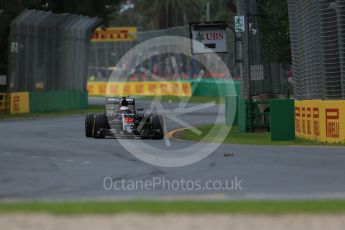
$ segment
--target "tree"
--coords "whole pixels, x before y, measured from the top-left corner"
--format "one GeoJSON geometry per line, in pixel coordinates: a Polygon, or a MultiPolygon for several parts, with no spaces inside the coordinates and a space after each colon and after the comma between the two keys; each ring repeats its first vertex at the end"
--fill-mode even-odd
{"type": "Polygon", "coordinates": [[[132,0],[133,5],[133,9],[127,12],[128,17],[132,18],[132,22],[147,29],[163,29],[175,26],[187,25],[191,21],[196,21],[200,19],[201,11],[201,0],[191,0],[187,1],[175,0],[132,0]]]}
{"type": "Polygon", "coordinates": [[[210,1],[210,20],[213,21],[225,21],[229,24],[227,25],[233,26],[234,22],[234,17],[236,14],[237,9],[236,4],[236,0],[220,0],[216,1],[204,0],[204,5],[206,5],[208,1],[209,3],[210,1]]]}
{"type": "Polygon", "coordinates": [[[236,12],[235,1],[237,0],[219,0],[215,1],[205,0],[191,0],[187,1],[177,0],[123,0],[121,10],[115,15],[115,19],[111,23],[112,25],[121,26],[133,26],[142,27],[144,30],[161,29],[177,26],[187,25],[191,22],[202,21],[206,21],[206,7],[208,1],[210,4],[210,21],[219,20],[224,20],[232,24],[234,13],[236,12]]]}
{"type": "Polygon", "coordinates": [[[121,2],[120,0],[82,0],[84,1],[76,0],[44,0],[41,9],[51,11],[55,13],[67,13],[78,14],[93,17],[101,17],[105,25],[108,25],[111,18],[110,16],[113,11],[117,10],[117,8],[121,2]]]}
{"type": "Polygon", "coordinates": [[[268,55],[268,57],[272,62],[290,64],[291,62],[291,54],[290,43],[289,28],[288,11],[287,0],[258,0],[258,10],[260,22],[260,27],[262,38],[262,44],[265,51],[268,55]]]}

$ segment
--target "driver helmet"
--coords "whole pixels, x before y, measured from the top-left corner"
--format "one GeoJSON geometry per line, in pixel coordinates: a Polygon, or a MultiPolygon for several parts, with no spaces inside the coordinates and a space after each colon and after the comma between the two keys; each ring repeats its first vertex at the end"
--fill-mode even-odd
{"type": "Polygon", "coordinates": [[[126,97],[122,97],[121,102],[121,107],[124,106],[128,106],[128,101],[127,103],[126,97]]]}
{"type": "Polygon", "coordinates": [[[129,110],[129,107],[127,106],[121,106],[120,109],[120,111],[125,111],[129,110]]]}

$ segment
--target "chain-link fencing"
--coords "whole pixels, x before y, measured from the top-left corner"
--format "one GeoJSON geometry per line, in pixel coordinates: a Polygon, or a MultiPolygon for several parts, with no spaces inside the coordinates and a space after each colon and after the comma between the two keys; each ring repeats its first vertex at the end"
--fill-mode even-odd
{"type": "Polygon", "coordinates": [[[257,5],[256,0],[237,0],[237,14],[245,16],[246,32],[237,34],[241,42],[242,58],[241,91],[244,98],[249,98],[263,94],[268,94],[271,98],[280,95],[289,96],[292,92],[292,88],[289,80],[291,80],[291,75],[290,66],[277,63],[272,63],[266,50],[262,46],[262,36],[260,20],[260,16],[257,11],[257,5]]]}
{"type": "Polygon", "coordinates": [[[345,0],[322,0],[308,1],[288,0],[292,57],[294,75],[295,97],[298,99],[345,99],[345,39],[344,35],[345,27],[345,0]]]}
{"type": "Polygon", "coordinates": [[[11,26],[9,54],[9,65],[8,69],[9,77],[9,91],[37,91],[60,90],[85,90],[86,86],[88,66],[89,48],[91,33],[101,22],[102,19],[68,14],[54,14],[50,12],[46,12],[30,10],[25,10],[11,22],[11,26]]]}

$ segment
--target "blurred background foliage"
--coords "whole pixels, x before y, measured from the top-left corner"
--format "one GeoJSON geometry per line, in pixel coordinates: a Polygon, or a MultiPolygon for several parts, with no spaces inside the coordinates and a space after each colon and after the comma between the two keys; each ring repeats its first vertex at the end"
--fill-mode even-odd
{"type": "Polygon", "coordinates": [[[271,62],[289,64],[291,64],[290,36],[289,31],[288,8],[287,4],[287,0],[257,0],[257,4],[260,21],[260,27],[262,39],[262,45],[268,55],[271,62]]]}
{"type": "MultiPolygon", "coordinates": [[[[233,25],[233,19],[236,14],[236,0],[219,0],[215,1],[205,0],[190,0],[186,1],[182,0],[0,0],[0,48],[3,52],[0,53],[0,74],[6,73],[7,59],[8,38],[10,29],[10,22],[24,9],[33,9],[47,11],[51,11],[55,13],[71,13],[89,16],[93,17],[96,16],[103,18],[105,26],[137,26],[140,31],[162,29],[177,26],[187,25],[191,22],[200,21],[205,21],[207,13],[207,3],[209,3],[209,21],[225,20],[229,25],[233,25]]],[[[288,29],[287,5],[286,0],[258,0],[258,4],[259,12],[262,17],[262,31],[263,45],[269,50],[270,58],[274,61],[288,63],[290,62],[290,49],[288,29]]]]}
{"type": "Polygon", "coordinates": [[[180,26],[187,25],[191,22],[206,20],[207,1],[208,3],[209,1],[210,21],[224,20],[230,23],[233,21],[233,17],[236,13],[235,0],[220,0],[216,1],[200,0],[187,0],[189,1],[175,0],[127,0],[121,2],[122,7],[120,7],[121,10],[117,13],[113,14],[114,19],[112,22],[113,25],[135,25],[145,30],[163,29],[175,26],[180,26]]]}

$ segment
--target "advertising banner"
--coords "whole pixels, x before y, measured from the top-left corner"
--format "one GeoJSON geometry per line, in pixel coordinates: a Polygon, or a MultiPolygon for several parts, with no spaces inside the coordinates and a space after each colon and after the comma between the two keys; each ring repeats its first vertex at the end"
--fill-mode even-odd
{"type": "Polygon", "coordinates": [[[295,132],[297,137],[323,142],[335,143],[336,142],[345,142],[345,100],[332,101],[330,100],[325,101],[323,100],[309,100],[299,101],[295,100],[295,132]]]}
{"type": "Polygon", "coordinates": [[[137,28],[135,27],[110,27],[105,29],[97,28],[92,35],[91,40],[93,42],[103,42],[122,41],[133,41],[137,39],[137,28]]]}
{"type": "Polygon", "coordinates": [[[88,82],[87,89],[90,96],[111,96],[142,95],[140,96],[158,95],[165,96],[169,95],[174,96],[191,96],[192,92],[191,91],[191,86],[190,82],[109,82],[88,82]]]}
{"type": "Polygon", "coordinates": [[[30,109],[29,102],[29,93],[27,92],[13,92],[15,93],[10,93],[10,112],[11,114],[20,113],[29,113],[29,107],[30,109]]]}

